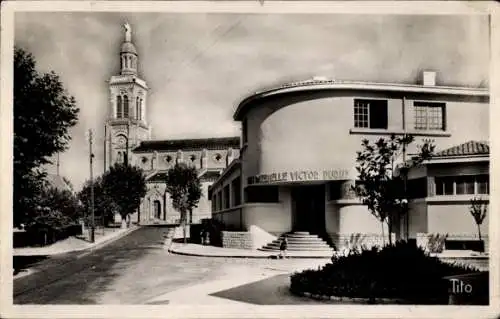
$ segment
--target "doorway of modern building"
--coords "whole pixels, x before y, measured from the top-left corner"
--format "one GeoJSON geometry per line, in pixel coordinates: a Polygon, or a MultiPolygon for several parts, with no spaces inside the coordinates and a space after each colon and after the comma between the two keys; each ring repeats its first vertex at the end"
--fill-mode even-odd
{"type": "Polygon", "coordinates": [[[312,234],[321,235],[325,232],[325,184],[320,185],[303,185],[292,188],[291,196],[292,198],[292,231],[297,231],[308,232],[312,234]]]}

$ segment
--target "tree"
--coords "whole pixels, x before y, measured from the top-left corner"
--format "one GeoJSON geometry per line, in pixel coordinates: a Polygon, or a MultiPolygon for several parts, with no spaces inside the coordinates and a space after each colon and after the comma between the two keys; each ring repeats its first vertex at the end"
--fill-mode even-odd
{"type": "Polygon", "coordinates": [[[67,147],[70,140],[69,129],[77,124],[78,109],[74,98],[67,94],[59,78],[54,72],[39,74],[36,70],[36,63],[34,57],[29,53],[19,48],[15,48],[14,59],[14,136],[13,140],[14,170],[14,222],[16,226],[27,221],[37,214],[36,200],[44,186],[41,181],[46,175],[39,169],[42,165],[51,163],[50,158],[55,153],[64,151],[67,147]]]}
{"type": "MultiPolygon", "coordinates": [[[[104,226],[108,225],[110,221],[114,219],[114,213],[120,211],[118,205],[114,201],[112,197],[107,193],[103,186],[102,176],[101,176],[93,180],[94,194],[94,207],[97,215],[102,217],[104,226]]],[[[83,206],[83,210],[86,217],[90,217],[91,213],[91,184],[89,179],[83,186],[82,190],[78,193],[78,197],[81,202],[83,206]]]]}
{"type": "Polygon", "coordinates": [[[135,211],[139,207],[141,199],[145,196],[147,191],[145,178],[143,172],[140,168],[134,166],[117,163],[102,176],[102,183],[103,193],[115,203],[122,218],[122,228],[127,228],[127,217],[135,211]]]}
{"type": "Polygon", "coordinates": [[[58,189],[58,188],[49,186],[43,190],[37,198],[37,204],[34,209],[36,213],[31,218],[26,225],[26,230],[35,232],[42,231],[45,235],[44,244],[47,244],[47,234],[49,233],[53,234],[52,241],[55,241],[56,233],[61,233],[70,226],[76,225],[82,214],[82,210],[79,202],[76,196],[71,191],[58,189]]]}
{"type": "Polygon", "coordinates": [[[183,163],[178,163],[167,171],[165,182],[166,184],[166,191],[169,193],[172,200],[172,207],[179,212],[181,216],[181,225],[183,229],[184,244],[187,242],[186,234],[187,226],[187,213],[192,214],[192,209],[197,206],[202,194],[201,183],[196,168],[192,166],[189,166],[183,163]]]}
{"type": "Polygon", "coordinates": [[[481,235],[481,231],[480,227],[484,220],[487,214],[487,208],[488,208],[486,203],[483,199],[474,197],[475,198],[472,198],[470,202],[470,206],[469,210],[474,219],[475,223],[477,224],[479,240],[481,241],[482,240],[481,235]]]}
{"type": "Polygon", "coordinates": [[[391,235],[393,226],[395,222],[399,222],[402,215],[405,214],[408,202],[406,191],[407,174],[410,168],[418,165],[424,160],[430,158],[435,148],[431,141],[424,141],[423,145],[419,146],[419,153],[408,162],[405,158],[407,147],[415,140],[412,135],[405,134],[398,137],[393,135],[388,139],[380,138],[372,144],[366,139],[362,140],[362,150],[357,152],[356,167],[360,184],[352,187],[356,194],[368,208],[371,214],[375,216],[381,223],[382,229],[382,234],[385,245],[384,226],[385,222],[388,226],[388,235],[389,243],[392,244],[392,239],[391,235]],[[403,163],[399,167],[401,173],[398,177],[394,174],[399,156],[403,154],[403,163]]]}

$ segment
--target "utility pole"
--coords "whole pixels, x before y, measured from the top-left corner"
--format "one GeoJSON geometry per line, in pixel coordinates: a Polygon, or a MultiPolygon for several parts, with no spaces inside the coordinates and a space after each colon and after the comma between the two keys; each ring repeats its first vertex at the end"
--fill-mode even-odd
{"type": "Polygon", "coordinates": [[[403,133],[404,133],[403,137],[404,141],[403,146],[403,166],[404,170],[403,181],[403,190],[405,198],[405,202],[403,207],[404,211],[405,231],[405,240],[408,241],[409,239],[409,223],[408,196],[407,192],[408,174],[408,170],[406,166],[406,150],[407,152],[406,146],[406,142],[408,137],[407,133],[406,122],[406,98],[404,95],[402,100],[403,108],[403,113],[402,111],[403,119],[403,133]]]}
{"type": "Polygon", "coordinates": [[[107,126],[105,123],[104,128],[104,141],[103,145],[104,155],[103,162],[104,160],[104,166],[103,173],[105,173],[107,169],[106,162],[107,156],[106,151],[107,153],[107,126]]]}
{"type": "Polygon", "coordinates": [[[90,240],[93,244],[95,241],[95,225],[94,206],[94,194],[93,173],[93,159],[94,155],[92,151],[93,137],[93,133],[91,129],[89,129],[89,153],[90,175],[91,197],[91,229],[90,240]]]}
{"type": "Polygon", "coordinates": [[[58,151],[57,156],[57,164],[56,168],[57,176],[60,176],[60,154],[58,151]]]}

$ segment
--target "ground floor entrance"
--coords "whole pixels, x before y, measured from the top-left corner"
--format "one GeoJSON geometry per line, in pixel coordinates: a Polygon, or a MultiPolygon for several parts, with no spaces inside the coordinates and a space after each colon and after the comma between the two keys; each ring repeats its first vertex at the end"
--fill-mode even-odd
{"type": "Polygon", "coordinates": [[[325,184],[320,185],[313,185],[295,186],[291,188],[292,210],[292,231],[301,231],[319,235],[325,233],[325,184]]]}

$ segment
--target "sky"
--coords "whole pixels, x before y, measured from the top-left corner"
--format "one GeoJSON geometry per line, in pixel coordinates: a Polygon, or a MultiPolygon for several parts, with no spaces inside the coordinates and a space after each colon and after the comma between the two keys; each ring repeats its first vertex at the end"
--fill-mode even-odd
{"type": "Polygon", "coordinates": [[[60,174],[67,177],[78,189],[88,177],[88,145],[86,132],[90,129],[94,130],[95,173],[100,174],[103,170],[103,145],[104,123],[110,109],[107,79],[119,73],[119,48],[124,38],[123,23],[128,22],[132,27],[132,39],[139,53],[139,74],[151,88],[148,95],[147,118],[152,128],[152,139],[167,139],[230,136],[239,136],[241,124],[232,120],[232,115],[239,102],[248,95],[263,88],[289,81],[306,79],[316,76],[345,80],[405,83],[415,83],[422,69],[438,71],[437,80],[439,85],[488,86],[489,52],[488,17],[479,15],[461,16],[443,15],[289,14],[151,13],[60,12],[56,13],[18,12],[15,16],[15,45],[32,53],[37,61],[37,69],[41,72],[55,71],[69,93],[75,97],[80,111],[78,124],[71,130],[72,140],[67,151],[60,155],[60,174]]]}

